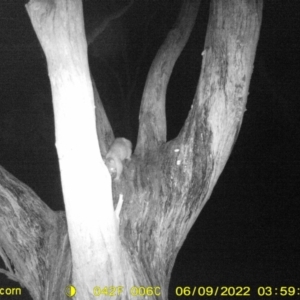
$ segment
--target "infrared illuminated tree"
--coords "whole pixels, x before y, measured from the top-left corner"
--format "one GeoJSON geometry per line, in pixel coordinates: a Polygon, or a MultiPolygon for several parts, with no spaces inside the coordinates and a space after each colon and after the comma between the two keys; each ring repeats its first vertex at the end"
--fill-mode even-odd
{"type": "Polygon", "coordinates": [[[208,199],[228,159],[240,128],[245,108],[262,17],[262,1],[212,0],[204,50],[199,48],[199,53],[202,57],[202,69],[193,103],[184,125],[176,138],[167,142],[165,103],[167,86],[175,63],[186,43],[193,27],[200,2],[199,0],[184,0],[176,23],[158,52],[148,73],[140,108],[137,144],[130,161],[124,164],[120,182],[113,180],[103,161],[114,136],[97,92],[93,86],[88,65],[87,48],[83,19],[82,4],[80,0],[31,0],[26,6],[31,22],[46,56],[54,106],[56,145],[59,161],[66,214],[53,212],[27,187],[1,168],[0,177],[0,199],[1,253],[8,269],[5,273],[25,286],[34,299],[64,299],[64,288],[71,283],[77,290],[76,299],[94,299],[93,288],[97,286],[117,287],[110,289],[112,299],[130,299],[131,288],[135,286],[149,287],[146,292],[153,299],[166,299],[171,272],[177,255],[189,231],[208,199]]]}

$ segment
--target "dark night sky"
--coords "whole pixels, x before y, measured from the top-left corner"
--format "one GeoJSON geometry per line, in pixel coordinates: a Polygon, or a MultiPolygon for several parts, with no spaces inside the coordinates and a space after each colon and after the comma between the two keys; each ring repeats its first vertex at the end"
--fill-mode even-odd
{"type": "MultiPolygon", "coordinates": [[[[169,300],[176,299],[175,288],[181,286],[250,286],[253,300],[258,286],[300,286],[300,253],[299,232],[300,226],[299,177],[299,111],[300,64],[299,53],[300,1],[273,0],[265,2],[262,26],[248,100],[247,109],[236,145],[211,197],[189,234],[178,256],[171,279],[169,300]]],[[[54,210],[63,209],[57,159],[54,144],[54,129],[50,90],[46,63],[22,3],[8,0],[0,4],[0,143],[0,164],[19,179],[27,184],[54,210]]],[[[120,52],[99,46],[89,50],[91,69],[117,136],[125,135],[135,141],[138,116],[138,105],[149,66],[158,48],[176,16],[178,1],[165,1],[166,5],[153,0],[147,10],[138,3],[118,25],[111,29],[108,40],[102,39],[114,49],[125,49],[128,55],[131,79],[138,67],[134,63],[142,55],[139,78],[132,95],[131,84],[125,85],[119,90],[131,95],[132,106],[129,130],[114,121],[120,118],[118,91],[111,94],[111,84],[116,78],[112,70],[118,71],[120,82],[126,82],[126,73],[115,66],[123,66],[120,52]],[[145,45],[145,33],[151,45],[144,55],[141,45],[145,45]],[[145,14],[150,15],[153,21],[145,31],[149,19],[145,14]],[[105,70],[108,79],[104,80],[100,68],[105,70]],[[110,104],[105,98],[113,99],[110,104]]],[[[193,33],[187,46],[175,67],[169,86],[167,96],[168,138],[172,139],[177,135],[189,111],[199,74],[208,13],[208,1],[203,1],[193,33]]],[[[98,8],[93,1],[85,1],[85,16],[87,29],[95,23],[94,13],[98,8]]],[[[0,275],[0,286],[7,284],[0,275]]]]}

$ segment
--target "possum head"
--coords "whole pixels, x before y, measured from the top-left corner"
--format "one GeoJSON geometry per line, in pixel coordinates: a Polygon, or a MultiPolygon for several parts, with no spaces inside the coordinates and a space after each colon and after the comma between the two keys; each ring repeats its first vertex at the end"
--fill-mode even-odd
{"type": "Polygon", "coordinates": [[[116,138],[112,145],[111,146],[106,156],[106,162],[105,162],[109,170],[110,174],[114,177],[115,177],[115,180],[119,180],[122,173],[123,167],[123,160],[127,159],[130,160],[132,151],[132,145],[130,141],[124,138],[116,138]]]}

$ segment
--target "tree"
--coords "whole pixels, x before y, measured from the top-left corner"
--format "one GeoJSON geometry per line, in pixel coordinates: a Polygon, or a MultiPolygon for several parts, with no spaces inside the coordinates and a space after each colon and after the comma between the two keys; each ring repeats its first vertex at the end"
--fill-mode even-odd
{"type": "Polygon", "coordinates": [[[113,133],[97,94],[93,89],[87,59],[87,48],[80,0],[48,1],[31,0],[26,7],[32,23],[46,56],[54,106],[56,145],[59,159],[66,213],[54,213],[25,185],[1,168],[1,254],[9,271],[2,271],[27,287],[34,299],[62,299],[64,288],[71,283],[77,288],[77,299],[91,299],[94,286],[113,287],[101,292],[112,293],[115,298],[128,299],[134,287],[148,287],[147,294],[157,299],[166,299],[171,271],[177,254],[184,241],[189,230],[210,196],[229,156],[238,134],[245,108],[261,21],[262,1],[212,0],[202,65],[202,70],[192,107],[180,134],[172,141],[166,142],[165,94],[172,69],[188,38],[194,23],[200,1],[184,1],[177,22],[158,52],[149,71],[143,95],[139,117],[140,123],[136,148],[130,163],[125,163],[122,180],[113,182],[103,160],[113,139],[113,133]]]}

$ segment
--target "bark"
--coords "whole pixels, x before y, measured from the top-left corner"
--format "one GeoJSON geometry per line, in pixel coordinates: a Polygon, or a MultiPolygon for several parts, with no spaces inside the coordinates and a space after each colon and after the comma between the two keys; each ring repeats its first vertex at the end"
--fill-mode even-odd
{"type": "Polygon", "coordinates": [[[153,149],[157,149],[158,145],[166,141],[166,127],[165,104],[167,86],[175,63],[187,42],[195,22],[199,6],[202,1],[196,0],[184,0],[178,19],[174,27],[170,32],[157,54],[151,66],[144,89],[139,118],[140,122],[137,145],[136,150],[136,154],[143,157],[146,151],[150,151],[153,149]]]}
{"type": "MultiPolygon", "coordinates": [[[[171,272],[177,254],[190,228],[209,198],[229,156],[240,127],[245,108],[261,22],[262,1],[212,0],[202,65],[202,70],[193,104],[183,128],[177,138],[166,144],[165,95],[166,87],[175,62],[186,42],[196,16],[198,1],[184,1],[178,21],[154,60],[146,83],[140,113],[140,124],[137,147],[130,163],[125,164],[121,182],[113,182],[113,195],[110,176],[101,159],[97,138],[93,93],[88,67],[81,4],[79,0],[40,1],[31,0],[27,7],[32,23],[46,55],[54,102],[56,141],[61,172],[72,259],[72,283],[77,289],[77,299],[92,299],[93,286],[123,286],[119,299],[130,299],[131,288],[135,286],[153,287],[147,290],[152,299],[166,299],[171,272]]],[[[53,253],[66,258],[70,266],[64,225],[61,230],[57,224],[63,224],[63,216],[52,214],[38,201],[30,191],[24,196],[30,205],[25,214],[18,212],[25,206],[19,199],[22,184],[17,182],[12,189],[9,184],[11,177],[2,169],[1,200],[2,204],[0,220],[7,232],[1,234],[2,254],[11,273],[18,279],[23,276],[21,257],[27,246],[33,243],[28,255],[35,262],[27,265],[32,269],[22,281],[35,299],[63,299],[63,295],[51,298],[50,293],[65,283],[58,282],[55,268],[60,269],[53,253]],[[13,237],[23,231],[24,241],[18,244],[13,237]],[[50,254],[54,266],[45,263],[50,254]],[[19,221],[24,224],[24,231],[15,225],[19,221]],[[48,286],[48,294],[42,295],[44,286],[48,286]],[[14,262],[16,273],[10,265],[9,259],[14,262]],[[6,212],[14,222],[10,224],[6,212]],[[32,282],[38,289],[32,288],[32,282]],[[14,234],[9,234],[14,227],[14,234]]],[[[117,289],[114,293],[112,299],[117,299],[117,289]]],[[[100,135],[110,131],[109,126],[100,135]]],[[[69,279],[69,274],[66,270],[65,278],[69,279]]]]}
{"type": "Polygon", "coordinates": [[[33,299],[62,299],[64,289],[70,283],[71,275],[71,254],[67,232],[67,227],[65,215],[61,212],[53,212],[31,189],[11,175],[4,169],[0,166],[0,253],[8,270],[0,270],[2,273],[6,274],[8,278],[18,282],[23,286],[27,288],[33,299]]]}
{"type": "Polygon", "coordinates": [[[26,5],[27,10],[33,25],[46,56],[53,98],[55,125],[56,146],[58,154],[71,250],[72,254],[72,281],[77,290],[77,299],[90,299],[94,287],[100,284],[106,286],[118,286],[120,282],[131,285],[134,277],[127,260],[122,260],[121,246],[118,235],[118,221],[114,212],[111,190],[111,177],[100,155],[96,130],[95,109],[92,85],[88,66],[87,51],[87,46],[84,29],[82,7],[81,1],[75,0],[41,2],[33,0],[26,5]]]}
{"type": "Polygon", "coordinates": [[[203,57],[201,75],[194,101],[184,126],[176,139],[164,144],[166,127],[163,103],[168,70],[163,63],[163,55],[155,59],[148,76],[140,114],[140,126],[137,150],[134,152],[138,155],[138,165],[129,182],[134,192],[130,193],[130,202],[135,204],[124,208],[124,216],[120,231],[128,248],[133,252],[137,249],[150,278],[158,280],[162,286],[167,286],[176,256],[193,224],[210,196],[229,156],[239,131],[245,109],[262,16],[262,1],[222,1],[214,0],[211,4],[210,14],[203,57]],[[146,249],[148,255],[144,255],[146,249]]]}
{"type": "Polygon", "coordinates": [[[103,104],[101,100],[95,83],[92,77],[94,97],[95,108],[96,120],[96,127],[99,146],[101,152],[102,158],[106,158],[105,157],[108,151],[108,146],[112,144],[114,140],[114,135],[110,124],[107,116],[104,110],[103,104]]]}

